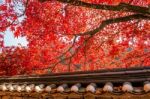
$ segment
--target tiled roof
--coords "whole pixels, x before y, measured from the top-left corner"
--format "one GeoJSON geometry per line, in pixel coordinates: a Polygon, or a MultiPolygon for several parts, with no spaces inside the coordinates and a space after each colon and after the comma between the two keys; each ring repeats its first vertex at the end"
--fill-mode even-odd
{"type": "MultiPolygon", "coordinates": [[[[0,80],[0,95],[1,93],[18,94],[23,94],[27,95],[34,94],[46,95],[55,97],[55,95],[61,96],[70,97],[70,95],[75,95],[75,97],[79,96],[84,97],[90,97],[91,95],[95,97],[104,97],[102,96],[109,97],[118,97],[131,96],[136,97],[134,96],[145,97],[149,97],[144,99],[150,99],[150,74],[150,69],[149,68],[143,69],[139,68],[141,69],[131,69],[123,70],[117,69],[119,70],[105,71],[84,72],[69,73],[53,74],[52,74],[37,76],[25,76],[5,77],[1,77],[0,80]],[[91,94],[90,95],[90,96],[87,95],[91,94]]],[[[94,98],[84,98],[86,99],[96,99],[94,98]]],[[[74,99],[84,99],[82,98],[73,98],[74,99]]],[[[45,98],[48,99],[52,99],[50,98],[45,98]]],[[[55,98],[58,99],[62,99],[60,98],[55,98]]],[[[102,99],[100,98],[95,98],[98,99],[102,99]]],[[[123,99],[127,99],[126,97],[123,99]]],[[[68,99],[68,98],[64,98],[64,99],[68,99]]],[[[138,98],[134,98],[132,99],[136,99],[138,98]]],[[[73,99],[71,98],[69,98],[69,99],[73,99]]]]}
{"type": "Polygon", "coordinates": [[[117,86],[113,85],[113,83],[108,82],[102,87],[99,86],[98,83],[91,83],[85,86],[84,84],[76,83],[78,84],[71,85],[65,84],[57,85],[53,84],[47,85],[42,84],[38,85],[32,84],[10,84],[2,84],[0,87],[0,97],[2,97],[2,99],[150,99],[150,82],[145,82],[143,86],[133,86],[130,82],[126,82],[121,86],[117,86]]]}
{"type": "Polygon", "coordinates": [[[50,85],[41,84],[35,85],[37,84],[17,84],[5,83],[0,85],[0,90],[6,92],[6,91],[9,92],[35,92],[40,93],[44,92],[51,93],[70,93],[68,92],[82,93],[89,92],[97,94],[101,94],[107,92],[109,92],[113,94],[123,94],[127,92],[133,94],[145,94],[150,91],[150,82],[148,81],[147,81],[143,83],[143,86],[133,86],[132,83],[128,82],[124,82],[123,84],[118,86],[119,85],[113,85],[113,83],[109,82],[105,83],[104,86],[100,85],[97,83],[91,83],[86,85],[84,84],[79,83],[71,84],[48,84],[50,85]]]}
{"type": "Polygon", "coordinates": [[[108,82],[117,83],[122,83],[127,81],[128,82],[138,82],[149,81],[150,79],[150,67],[147,67],[143,68],[139,68],[121,69],[106,70],[94,71],[80,72],[66,73],[60,73],[54,74],[36,75],[19,76],[7,77],[0,77],[0,83],[4,83],[4,82],[8,83],[12,82],[13,83],[28,83],[41,84],[39,83],[47,84],[51,83],[52,84],[72,83],[74,84],[75,83],[104,83],[108,82]]]}
{"type": "Polygon", "coordinates": [[[19,92],[35,92],[39,93],[44,92],[50,93],[57,92],[63,93],[74,92],[78,93],[89,92],[97,94],[106,93],[104,92],[109,92],[113,94],[122,94],[126,92],[128,92],[134,94],[142,94],[146,93],[150,91],[150,83],[149,81],[145,81],[147,82],[144,82],[143,86],[138,86],[134,87],[131,82],[125,82],[121,85],[123,86],[117,86],[119,85],[114,86],[113,83],[109,82],[105,83],[104,86],[98,85],[98,83],[91,83],[86,85],[84,84],[79,83],[73,84],[59,84],[61,85],[51,84],[47,85],[43,84],[35,85],[37,84],[17,84],[5,83],[0,85],[0,90],[2,91],[19,92]]]}

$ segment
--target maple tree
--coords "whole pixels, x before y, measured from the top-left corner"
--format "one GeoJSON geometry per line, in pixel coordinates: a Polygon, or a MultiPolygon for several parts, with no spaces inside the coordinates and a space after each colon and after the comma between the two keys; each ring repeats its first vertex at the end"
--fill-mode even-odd
{"type": "Polygon", "coordinates": [[[26,60],[27,56],[26,58],[27,54],[26,56],[27,52],[26,49],[25,49],[18,47],[6,47],[2,49],[2,53],[0,54],[0,58],[1,60],[0,61],[1,75],[10,75],[8,76],[18,74],[22,74],[26,71],[24,70],[27,70],[28,62],[27,58],[26,60]],[[22,67],[25,66],[27,67],[22,67]],[[25,54],[22,54],[23,53],[25,54]]]}
{"type": "MultiPolygon", "coordinates": [[[[1,53],[1,61],[0,66],[2,71],[8,71],[9,67],[10,71],[9,75],[22,74],[26,73],[30,74],[34,71],[39,71],[35,73],[45,73],[45,69],[51,72],[84,71],[102,69],[125,68],[145,66],[150,66],[150,6],[149,8],[150,0],[80,0],[82,1],[76,0],[5,0],[5,2],[0,5],[0,32],[4,32],[6,29],[10,29],[14,33],[15,37],[22,36],[26,36],[29,43],[27,48],[9,48],[9,50],[1,53]],[[11,56],[11,60],[7,58],[11,56]],[[21,5],[23,7],[18,7],[21,5]],[[20,17],[22,19],[20,22],[20,17]]],[[[3,46],[3,41],[1,41],[2,49],[8,49],[3,46]]],[[[2,33],[0,37],[3,38],[2,33]]],[[[9,73],[5,73],[6,76],[9,73]]]]}

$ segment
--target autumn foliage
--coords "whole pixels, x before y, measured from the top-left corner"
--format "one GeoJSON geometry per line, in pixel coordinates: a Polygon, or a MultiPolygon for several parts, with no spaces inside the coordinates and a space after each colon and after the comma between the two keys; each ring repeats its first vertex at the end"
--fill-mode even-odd
{"type": "Polygon", "coordinates": [[[0,74],[3,75],[30,74],[34,73],[63,72],[67,72],[95,70],[105,69],[124,68],[147,66],[150,66],[150,15],[149,8],[150,0],[80,0],[82,1],[76,0],[5,0],[5,2],[0,5],[0,39],[0,43],[2,52],[0,54],[0,74]],[[14,33],[15,37],[22,36],[26,36],[29,43],[27,47],[7,47],[3,46],[3,32],[7,30],[8,29],[14,33]]]}

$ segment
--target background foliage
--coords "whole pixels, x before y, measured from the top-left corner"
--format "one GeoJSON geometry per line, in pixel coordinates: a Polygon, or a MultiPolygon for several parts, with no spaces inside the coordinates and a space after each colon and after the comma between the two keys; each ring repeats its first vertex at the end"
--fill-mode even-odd
{"type": "Polygon", "coordinates": [[[5,0],[5,2],[0,5],[0,43],[1,47],[0,60],[0,74],[3,75],[30,74],[36,73],[41,74],[51,72],[68,72],[93,70],[104,69],[125,68],[146,66],[150,66],[150,12],[149,8],[150,0],[80,0],[82,1],[76,0],[5,0]],[[29,43],[27,47],[8,47],[4,46],[3,41],[3,32],[7,30],[8,28],[14,33],[15,37],[22,36],[26,36],[29,43]]]}

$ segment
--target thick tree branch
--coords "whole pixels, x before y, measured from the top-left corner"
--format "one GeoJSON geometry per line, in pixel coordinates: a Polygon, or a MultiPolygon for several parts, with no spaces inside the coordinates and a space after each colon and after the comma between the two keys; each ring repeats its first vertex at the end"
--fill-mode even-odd
{"type": "Polygon", "coordinates": [[[115,23],[124,22],[131,21],[129,20],[141,19],[150,20],[150,16],[146,16],[141,14],[134,14],[132,15],[126,16],[124,17],[114,18],[102,21],[102,22],[99,26],[98,28],[97,26],[97,28],[87,32],[76,34],[72,34],[75,35],[81,36],[88,35],[93,35],[100,31],[101,30],[108,25],[115,23]]]}
{"type": "MultiPolygon", "coordinates": [[[[56,0],[63,3],[67,3],[75,6],[80,6],[89,8],[98,9],[107,10],[116,11],[120,11],[131,12],[145,14],[150,14],[149,8],[147,7],[143,7],[129,4],[125,3],[121,3],[118,5],[111,5],[97,4],[88,3],[78,0],[56,0]]],[[[41,2],[49,1],[51,0],[38,0],[41,2]]]]}

